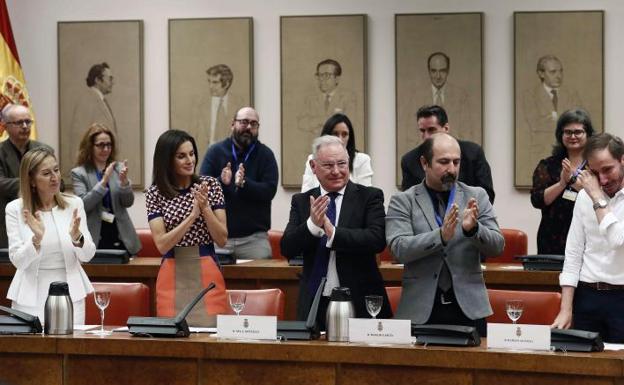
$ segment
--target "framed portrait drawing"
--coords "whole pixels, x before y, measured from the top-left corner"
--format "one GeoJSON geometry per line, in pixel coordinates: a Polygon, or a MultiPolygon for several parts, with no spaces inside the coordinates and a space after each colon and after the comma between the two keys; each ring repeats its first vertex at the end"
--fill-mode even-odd
{"type": "Polygon", "coordinates": [[[232,119],[237,110],[245,106],[253,106],[253,22],[251,17],[233,18],[176,19],[169,20],[169,59],[170,127],[187,131],[195,138],[198,148],[198,163],[200,163],[209,145],[222,140],[230,136],[232,119]]]}
{"type": "Polygon", "coordinates": [[[403,155],[421,143],[421,137],[417,126],[416,111],[424,105],[440,105],[447,111],[451,132],[461,139],[483,144],[482,118],[483,114],[483,44],[483,13],[444,13],[442,14],[395,14],[396,53],[396,182],[400,187],[402,178],[400,161],[403,155]]]}
{"type": "Polygon", "coordinates": [[[582,108],[590,114],[594,130],[600,133],[603,129],[604,61],[604,11],[565,11],[561,12],[515,12],[514,16],[515,150],[515,188],[531,188],[533,173],[540,160],[549,157],[556,142],[555,131],[559,116],[569,109],[582,108]]]}
{"type": "Polygon", "coordinates": [[[117,160],[128,160],[129,177],[134,188],[142,188],[144,184],[144,164],[142,99],[143,89],[142,71],[143,63],[143,22],[138,20],[127,21],[106,21],[58,22],[59,129],[59,156],[62,173],[67,187],[72,185],[68,174],[75,165],[78,150],[82,138],[91,125],[97,123],[105,126],[116,135],[117,160]]]}
{"type": "Polygon", "coordinates": [[[342,113],[348,116],[353,125],[356,148],[361,152],[366,152],[366,15],[334,15],[330,16],[281,16],[281,145],[282,185],[288,188],[300,188],[308,156],[311,152],[312,141],[319,136],[326,120],[335,113],[342,113]]]}

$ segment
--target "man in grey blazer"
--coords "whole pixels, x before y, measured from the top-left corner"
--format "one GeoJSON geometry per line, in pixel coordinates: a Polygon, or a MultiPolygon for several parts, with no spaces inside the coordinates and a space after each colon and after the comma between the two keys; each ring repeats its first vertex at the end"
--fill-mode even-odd
{"type": "Polygon", "coordinates": [[[433,135],[422,144],[423,150],[420,161],[425,172],[425,180],[401,193],[396,194],[391,198],[386,219],[386,238],[393,254],[404,266],[402,294],[395,318],[409,319],[418,324],[450,324],[474,326],[485,326],[480,320],[492,314],[480,264],[480,255],[497,255],[503,251],[504,240],[498,226],[493,208],[484,189],[480,187],[472,187],[457,181],[460,167],[461,153],[457,140],[447,133],[438,133],[433,135]]]}
{"type": "Polygon", "coordinates": [[[0,248],[8,248],[8,243],[5,219],[5,206],[11,201],[18,198],[19,188],[19,169],[22,157],[27,151],[39,147],[49,147],[44,144],[30,139],[30,130],[33,122],[32,117],[28,108],[20,105],[12,104],[8,104],[2,111],[2,116],[1,121],[8,135],[8,139],[0,143],[0,248]]]}

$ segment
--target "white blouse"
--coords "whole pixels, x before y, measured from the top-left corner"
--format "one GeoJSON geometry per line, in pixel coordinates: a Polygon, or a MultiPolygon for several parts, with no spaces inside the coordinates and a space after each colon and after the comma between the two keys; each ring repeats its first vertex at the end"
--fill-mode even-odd
{"type": "MultiPolygon", "coordinates": [[[[371,186],[372,182],[373,170],[371,164],[371,158],[367,154],[360,152],[356,152],[353,164],[353,169],[350,174],[350,181],[366,186],[371,186]]],[[[302,182],[301,193],[320,186],[318,181],[310,166],[310,160],[312,160],[312,154],[310,154],[307,159],[302,182]]]]}

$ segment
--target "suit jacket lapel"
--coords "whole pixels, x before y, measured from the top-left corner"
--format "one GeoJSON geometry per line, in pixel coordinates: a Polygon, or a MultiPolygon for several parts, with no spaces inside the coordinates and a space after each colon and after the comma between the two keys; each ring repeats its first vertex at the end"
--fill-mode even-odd
{"type": "Polygon", "coordinates": [[[415,201],[420,207],[432,230],[439,227],[435,220],[433,204],[424,184],[424,181],[415,187],[415,201]]]}
{"type": "Polygon", "coordinates": [[[461,221],[463,217],[463,210],[466,206],[467,199],[465,197],[463,188],[461,188],[456,182],[456,186],[455,197],[454,201],[458,206],[459,210],[459,214],[458,219],[461,223],[461,221]]]}
{"type": "Polygon", "coordinates": [[[338,226],[345,226],[348,222],[351,217],[357,201],[357,199],[354,199],[354,194],[356,193],[357,187],[353,183],[349,181],[345,190],[344,196],[342,198],[342,202],[338,222],[338,226]]]}
{"type": "Polygon", "coordinates": [[[89,189],[92,190],[99,181],[98,181],[95,168],[88,167],[85,171],[86,171],[89,184],[89,189]]]}

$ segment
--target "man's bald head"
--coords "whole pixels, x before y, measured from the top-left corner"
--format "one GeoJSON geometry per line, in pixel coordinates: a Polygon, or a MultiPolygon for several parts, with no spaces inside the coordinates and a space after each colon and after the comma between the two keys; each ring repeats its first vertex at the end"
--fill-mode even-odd
{"type": "Polygon", "coordinates": [[[425,181],[428,187],[436,191],[448,191],[456,181],[459,174],[459,170],[461,158],[461,151],[458,141],[451,135],[444,132],[433,134],[433,135],[422,144],[422,155],[420,160],[426,176],[425,181]]]}

